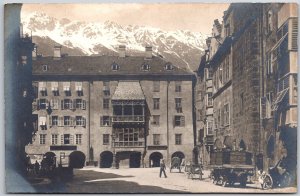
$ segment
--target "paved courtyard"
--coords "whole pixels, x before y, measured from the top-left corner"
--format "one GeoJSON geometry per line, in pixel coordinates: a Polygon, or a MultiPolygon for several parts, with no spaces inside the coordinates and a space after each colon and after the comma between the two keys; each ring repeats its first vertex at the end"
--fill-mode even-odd
{"type": "Polygon", "coordinates": [[[74,170],[74,176],[72,180],[68,181],[59,181],[54,183],[46,180],[37,184],[32,184],[38,192],[81,193],[207,193],[211,192],[216,193],[228,193],[232,192],[237,193],[292,193],[298,190],[294,187],[281,188],[269,190],[261,190],[258,184],[247,184],[247,188],[240,188],[238,184],[233,187],[224,187],[213,184],[208,177],[210,171],[205,171],[203,180],[198,180],[187,179],[187,176],[183,173],[179,173],[175,170],[171,174],[167,169],[167,174],[168,178],[159,178],[159,168],[147,168],[115,169],[89,168],[85,168],[78,170],[74,170]]]}

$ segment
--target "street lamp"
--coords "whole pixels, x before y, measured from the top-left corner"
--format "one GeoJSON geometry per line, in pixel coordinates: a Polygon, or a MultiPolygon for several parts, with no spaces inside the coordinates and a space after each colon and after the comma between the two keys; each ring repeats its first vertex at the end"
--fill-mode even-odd
{"type": "Polygon", "coordinates": [[[115,169],[116,169],[116,159],[115,144],[115,138],[116,138],[114,133],[113,132],[111,136],[112,138],[112,145],[113,153],[112,168],[115,169]]]}

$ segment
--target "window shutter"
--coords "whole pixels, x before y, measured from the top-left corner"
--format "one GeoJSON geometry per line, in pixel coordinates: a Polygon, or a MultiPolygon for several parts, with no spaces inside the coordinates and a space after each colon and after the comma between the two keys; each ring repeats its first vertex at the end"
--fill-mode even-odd
{"type": "Polygon", "coordinates": [[[49,125],[51,128],[52,124],[52,116],[49,116],[49,125]]]}
{"type": "Polygon", "coordinates": [[[71,133],[70,135],[70,144],[73,144],[74,142],[74,137],[71,133]]]}
{"type": "Polygon", "coordinates": [[[63,117],[59,117],[58,120],[58,126],[63,126],[64,122],[63,124],[63,117]]]}
{"type": "Polygon", "coordinates": [[[70,109],[73,109],[73,100],[72,99],[68,100],[70,101],[70,109]]]}
{"type": "Polygon", "coordinates": [[[50,101],[50,106],[53,110],[54,108],[54,100],[52,98],[50,101]]]}
{"type": "Polygon", "coordinates": [[[64,135],[61,135],[61,143],[63,146],[64,142],[64,135]]]}
{"type": "Polygon", "coordinates": [[[100,126],[103,126],[103,118],[104,117],[100,116],[100,126]]]}
{"type": "Polygon", "coordinates": [[[55,109],[59,109],[59,100],[57,99],[54,100],[55,108],[55,109]]]}
{"type": "Polygon", "coordinates": [[[292,18],[289,24],[291,26],[289,30],[290,30],[289,33],[290,31],[289,40],[290,44],[288,45],[290,46],[289,49],[292,50],[297,50],[298,48],[297,44],[298,28],[298,22],[297,18],[294,18],[293,20],[292,18]]]}
{"type": "Polygon", "coordinates": [[[83,117],[83,125],[85,128],[86,124],[86,118],[83,117]]]}
{"type": "Polygon", "coordinates": [[[46,101],[46,109],[49,109],[49,100],[48,99],[44,100],[46,101]]]}
{"type": "Polygon", "coordinates": [[[181,123],[180,121],[181,126],[185,126],[185,117],[183,115],[180,119],[181,123]]]}
{"type": "Polygon", "coordinates": [[[86,101],[84,100],[82,100],[82,109],[85,110],[86,108],[86,101]]]}
{"type": "Polygon", "coordinates": [[[61,100],[61,110],[64,110],[64,100],[61,100]]]}

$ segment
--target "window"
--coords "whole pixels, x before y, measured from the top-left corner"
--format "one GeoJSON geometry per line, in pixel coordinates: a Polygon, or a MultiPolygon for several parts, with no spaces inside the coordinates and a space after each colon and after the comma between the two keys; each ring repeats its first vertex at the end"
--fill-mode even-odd
{"type": "Polygon", "coordinates": [[[111,126],[111,120],[110,116],[102,116],[100,119],[100,125],[103,126],[111,126]]]}
{"type": "Polygon", "coordinates": [[[181,92],[181,81],[176,81],[175,84],[175,92],[181,92]]]}
{"type": "Polygon", "coordinates": [[[272,18],[273,14],[272,10],[269,10],[267,13],[266,19],[267,23],[266,25],[268,26],[266,28],[267,32],[268,33],[272,32],[273,26],[272,18]]]}
{"type": "Polygon", "coordinates": [[[172,70],[173,69],[173,65],[170,63],[168,63],[165,65],[165,69],[168,70],[172,70]]]}
{"type": "Polygon", "coordinates": [[[82,143],[82,134],[76,134],[75,137],[75,141],[77,145],[81,145],[82,143]]]}
{"type": "Polygon", "coordinates": [[[86,108],[86,101],[81,99],[76,99],[76,103],[75,106],[76,104],[76,109],[80,109],[85,110],[86,108]]]}
{"type": "Polygon", "coordinates": [[[64,111],[64,109],[73,109],[73,101],[70,99],[65,99],[64,100],[63,99],[61,103],[61,107],[64,111]]]}
{"type": "Polygon", "coordinates": [[[183,116],[175,116],[175,120],[174,125],[177,126],[185,126],[185,117],[183,116]]]}
{"type": "Polygon", "coordinates": [[[64,126],[72,126],[73,122],[72,124],[72,118],[69,116],[64,116],[64,126]]]}
{"type": "Polygon", "coordinates": [[[120,66],[116,63],[114,62],[112,65],[112,70],[115,71],[119,70],[120,68],[120,66]]]}
{"type": "Polygon", "coordinates": [[[297,91],[298,93],[297,88],[297,74],[295,74],[294,73],[293,78],[292,82],[293,80],[292,85],[293,83],[292,92],[293,90],[292,95],[293,95],[292,98],[292,102],[293,104],[297,104],[298,100],[298,95],[297,91]]]}
{"type": "Polygon", "coordinates": [[[205,75],[206,79],[212,79],[213,75],[212,69],[207,68],[203,69],[205,70],[205,75]]]}
{"type": "Polygon", "coordinates": [[[47,109],[48,101],[47,99],[39,99],[38,102],[38,109],[47,109]]]}
{"type": "Polygon", "coordinates": [[[81,116],[76,116],[76,126],[85,126],[85,118],[81,116]]]}
{"type": "Polygon", "coordinates": [[[178,113],[182,113],[182,99],[180,98],[175,98],[175,108],[178,113]]]}
{"type": "Polygon", "coordinates": [[[103,90],[104,96],[110,96],[110,92],[109,81],[103,81],[103,90]]]}
{"type": "Polygon", "coordinates": [[[267,76],[272,74],[273,73],[273,69],[271,59],[271,53],[267,53],[266,58],[266,72],[267,76]]]}
{"type": "Polygon", "coordinates": [[[160,101],[159,103],[160,99],[158,98],[153,98],[153,109],[159,109],[160,107],[160,101]]]}
{"type": "Polygon", "coordinates": [[[151,70],[150,69],[150,65],[148,64],[143,64],[142,66],[142,70],[147,71],[151,70]]]}
{"type": "Polygon", "coordinates": [[[153,145],[160,145],[160,134],[153,134],[153,145]]]}
{"type": "Polygon", "coordinates": [[[175,144],[177,145],[181,145],[182,143],[182,134],[175,134],[175,144]]]}
{"type": "Polygon", "coordinates": [[[40,134],[40,144],[46,144],[46,134],[40,134]]]}
{"type": "Polygon", "coordinates": [[[103,99],[103,109],[109,109],[109,99],[103,99]]]}
{"type": "Polygon", "coordinates": [[[213,106],[213,104],[212,93],[210,92],[208,93],[207,94],[207,106],[213,106]]]}
{"type": "Polygon", "coordinates": [[[207,129],[207,135],[212,135],[213,133],[213,121],[207,121],[207,125],[206,123],[207,127],[206,126],[207,129]]]}
{"type": "Polygon", "coordinates": [[[159,125],[160,123],[160,115],[153,115],[153,119],[152,124],[155,125],[159,125]]]}
{"type": "Polygon", "coordinates": [[[78,91],[82,91],[83,90],[82,87],[82,82],[75,82],[75,90],[78,91]]]}
{"type": "Polygon", "coordinates": [[[225,104],[224,107],[224,125],[229,125],[230,123],[230,117],[229,108],[229,104],[225,104]]]}
{"type": "Polygon", "coordinates": [[[59,100],[57,99],[51,99],[50,101],[50,105],[51,109],[56,110],[60,109],[59,108],[59,100]]]}
{"type": "Polygon", "coordinates": [[[51,82],[51,88],[54,96],[59,96],[59,93],[58,82],[51,82]]]}
{"type": "Polygon", "coordinates": [[[52,145],[57,145],[58,143],[58,134],[52,134],[52,143],[51,141],[52,145]]]}
{"type": "Polygon", "coordinates": [[[39,125],[42,129],[43,131],[45,129],[46,125],[46,116],[40,116],[39,119],[39,125]]]}
{"type": "Polygon", "coordinates": [[[21,56],[21,61],[22,65],[26,65],[27,63],[27,56],[21,56]]]}
{"type": "Polygon", "coordinates": [[[50,119],[52,124],[50,125],[54,126],[58,126],[58,116],[52,116],[51,119],[50,119]]]}
{"type": "Polygon", "coordinates": [[[109,143],[109,134],[103,134],[103,145],[108,145],[109,143]]]}
{"type": "Polygon", "coordinates": [[[39,84],[39,91],[40,91],[42,96],[47,96],[46,82],[39,82],[38,86],[39,84]]]}
{"type": "Polygon", "coordinates": [[[71,135],[69,134],[64,134],[63,137],[63,142],[62,140],[63,144],[67,145],[65,144],[71,144],[71,135]]]}
{"type": "Polygon", "coordinates": [[[66,96],[71,96],[71,91],[70,84],[71,86],[70,82],[63,82],[63,89],[65,92],[66,96]]]}
{"type": "Polygon", "coordinates": [[[153,92],[160,92],[160,81],[153,81],[153,92]]]}
{"type": "Polygon", "coordinates": [[[42,68],[44,72],[48,70],[48,66],[47,65],[43,65],[42,68]]]}

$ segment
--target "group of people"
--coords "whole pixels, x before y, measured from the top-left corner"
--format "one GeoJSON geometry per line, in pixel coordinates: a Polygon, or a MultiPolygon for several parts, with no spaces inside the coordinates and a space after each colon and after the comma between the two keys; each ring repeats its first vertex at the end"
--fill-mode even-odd
{"type": "Polygon", "coordinates": [[[55,164],[51,164],[47,163],[48,162],[43,159],[40,164],[36,159],[35,163],[28,162],[27,165],[27,173],[29,174],[33,174],[37,176],[38,175],[45,175],[50,172],[54,170],[55,168],[55,164]]]}

